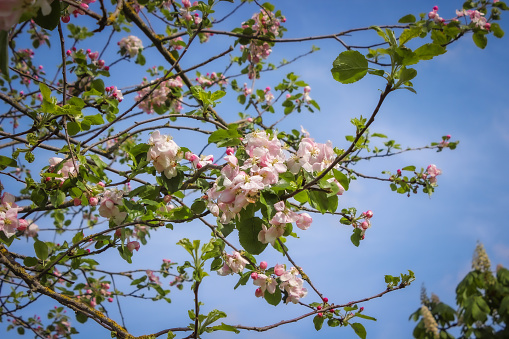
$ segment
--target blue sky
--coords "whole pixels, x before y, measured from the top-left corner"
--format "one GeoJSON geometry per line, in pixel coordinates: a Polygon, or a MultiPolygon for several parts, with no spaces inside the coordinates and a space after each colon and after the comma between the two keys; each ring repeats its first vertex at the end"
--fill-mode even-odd
{"type": "MultiPolygon", "coordinates": [[[[381,176],[383,170],[394,171],[408,165],[423,167],[435,163],[444,173],[437,178],[439,186],[431,199],[423,193],[408,197],[391,192],[388,183],[364,180],[352,181],[349,192],[340,198],[340,207],[356,206],[359,211],[373,210],[372,226],[358,249],[350,243],[351,228],[340,224],[337,217],[316,217],[310,230],[298,232],[300,239],[288,239],[290,254],[331,302],[338,304],[374,295],[385,289],[384,274],[398,275],[411,269],[418,279],[409,287],[363,304],[365,314],[378,318],[377,322],[362,321],[368,332],[368,338],[378,339],[410,337],[415,323],[408,321],[408,316],[418,308],[421,284],[454,308],[454,288],[469,270],[473,251],[478,240],[484,244],[493,264],[509,265],[509,232],[504,220],[509,201],[508,160],[509,142],[507,96],[509,72],[506,59],[509,52],[507,37],[497,39],[490,35],[486,50],[477,49],[469,35],[449,47],[447,54],[417,65],[418,75],[413,82],[418,95],[403,90],[392,93],[384,104],[371,130],[388,135],[404,147],[424,146],[448,133],[461,142],[456,150],[411,152],[387,159],[375,159],[361,164],[355,169],[364,174],[381,176]]],[[[330,72],[332,62],[343,49],[336,40],[313,41],[321,50],[284,68],[277,74],[269,74],[257,82],[257,88],[273,87],[287,72],[293,71],[312,86],[311,97],[321,105],[321,112],[290,116],[280,127],[287,129],[305,127],[318,142],[332,141],[340,149],[348,145],[343,136],[354,132],[349,120],[357,115],[369,116],[375,105],[384,82],[368,77],[352,85],[342,85],[332,79],[330,72]]],[[[452,18],[462,1],[321,1],[313,4],[302,1],[279,0],[274,2],[287,18],[285,37],[299,37],[334,33],[352,28],[396,23],[399,18],[410,13],[416,15],[438,5],[441,17],[452,18]]],[[[233,291],[237,278],[219,277],[213,274],[200,287],[204,310],[220,309],[229,315],[224,323],[262,326],[297,316],[306,309],[293,305],[271,306],[254,296],[255,287],[250,283],[233,291]]],[[[139,335],[188,324],[187,309],[192,307],[192,296],[186,285],[184,291],[172,290],[172,304],[142,302],[135,300],[121,299],[128,329],[139,335]]],[[[154,234],[149,243],[134,255],[132,268],[158,267],[162,258],[180,261],[188,259],[182,249],[173,245],[183,237],[205,239],[210,233],[199,224],[176,225],[175,231],[161,230],[154,234]]],[[[244,332],[237,337],[246,338],[277,337],[281,339],[333,336],[356,337],[351,328],[323,328],[319,333],[314,330],[311,317],[297,323],[283,326],[268,333],[244,332]]],[[[303,42],[274,46],[270,61],[276,64],[283,58],[290,59],[309,50],[312,44],[303,42]]],[[[254,10],[245,6],[230,18],[224,29],[231,29],[251,16],[254,10]]],[[[86,327],[79,327],[79,338],[88,338],[93,334],[103,337],[109,335],[89,321],[86,327]]],[[[224,100],[217,110],[233,121],[241,107],[224,100]]],[[[258,258],[270,264],[286,263],[277,252],[269,249],[258,258]]],[[[374,31],[349,37],[346,41],[357,44],[378,39],[374,31]]],[[[123,84],[139,83],[121,68],[111,71],[123,84]]],[[[177,143],[187,146],[188,141],[199,151],[200,140],[191,140],[191,134],[174,135],[177,143]]],[[[223,45],[209,43],[207,53],[224,50],[230,42],[219,38],[223,45]]],[[[120,263],[110,255],[101,257],[107,267],[116,267],[120,263]]],[[[211,338],[229,338],[235,335],[219,333],[205,336],[211,338]]],[[[220,71],[223,64],[217,63],[202,72],[220,71]]],[[[503,13],[502,28],[508,32],[507,13],[503,13]]],[[[303,302],[319,301],[311,291],[303,302]]],[[[14,332],[8,332],[7,337],[18,337],[14,332]]],[[[42,306],[54,305],[50,300],[42,306]]],[[[191,54],[189,64],[196,58],[191,54]]],[[[218,8],[228,7],[226,2],[218,8]]]]}

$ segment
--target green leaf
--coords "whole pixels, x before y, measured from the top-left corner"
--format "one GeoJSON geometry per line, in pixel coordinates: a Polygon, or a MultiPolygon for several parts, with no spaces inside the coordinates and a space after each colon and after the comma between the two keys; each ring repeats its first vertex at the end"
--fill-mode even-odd
{"type": "Polygon", "coordinates": [[[485,34],[480,32],[473,33],[473,40],[477,47],[484,49],[487,45],[487,38],[485,34]]]}
{"type": "Polygon", "coordinates": [[[35,240],[34,246],[35,252],[37,257],[42,260],[46,260],[48,257],[49,252],[48,247],[44,242],[37,240],[36,242],[35,240]]]}
{"type": "Polygon", "coordinates": [[[175,335],[172,331],[169,331],[167,337],[167,339],[172,339],[176,337],[176,333],[175,335]]]}
{"type": "Polygon", "coordinates": [[[398,20],[398,23],[415,23],[416,19],[414,15],[410,14],[407,15],[403,17],[398,20]]]}
{"type": "Polygon", "coordinates": [[[31,199],[36,205],[40,207],[44,207],[46,205],[48,197],[48,195],[43,189],[39,188],[33,191],[31,195],[31,199]]]}
{"type": "Polygon", "coordinates": [[[351,237],[351,241],[357,248],[360,244],[360,240],[362,239],[362,234],[361,236],[362,231],[358,228],[355,228],[351,237]]]}
{"type": "Polygon", "coordinates": [[[257,217],[245,219],[238,222],[237,226],[239,233],[239,239],[240,243],[245,250],[254,255],[262,253],[267,246],[267,244],[262,244],[258,239],[258,233],[262,230],[263,220],[257,217]]]}
{"type": "Polygon", "coordinates": [[[194,201],[192,205],[191,206],[191,210],[196,214],[200,214],[204,212],[206,208],[206,204],[203,200],[199,199],[195,201],[194,201]]]}
{"type": "Polygon", "coordinates": [[[9,59],[8,54],[8,31],[2,30],[0,30],[0,71],[8,77],[9,73],[8,63],[9,59]]]}
{"type": "Polygon", "coordinates": [[[365,76],[368,71],[368,62],[366,58],[358,51],[351,50],[343,52],[337,57],[333,63],[333,67],[331,70],[332,75],[335,80],[345,84],[353,83],[361,79],[365,76]]]}
{"type": "Polygon", "coordinates": [[[402,170],[408,171],[412,171],[412,172],[416,170],[416,167],[414,166],[405,166],[407,167],[403,167],[402,170]]]}
{"type": "Polygon", "coordinates": [[[349,325],[354,329],[355,332],[360,338],[365,339],[367,334],[365,329],[363,325],[359,323],[353,323],[349,325]]]}
{"type": "Polygon", "coordinates": [[[75,317],[76,315],[76,320],[80,323],[85,323],[88,319],[88,318],[84,313],[80,312],[76,312],[75,317]]]}
{"type": "Polygon", "coordinates": [[[50,196],[50,200],[53,206],[57,207],[63,203],[65,199],[65,193],[59,190],[57,190],[50,196]]]}
{"type": "Polygon", "coordinates": [[[441,45],[445,44],[447,43],[449,39],[446,37],[444,33],[438,30],[433,30],[431,34],[431,37],[434,43],[441,45]]]}
{"type": "Polygon", "coordinates": [[[39,85],[40,90],[44,100],[47,101],[51,101],[51,91],[47,85],[46,85],[42,82],[40,82],[39,85]]]}
{"type": "Polygon", "coordinates": [[[406,29],[402,32],[399,38],[399,42],[400,46],[402,46],[407,42],[410,40],[419,36],[421,32],[421,29],[416,27],[411,27],[413,28],[406,29]]]}
{"type": "Polygon", "coordinates": [[[343,187],[346,190],[344,191],[348,191],[349,187],[349,178],[339,170],[333,169],[333,172],[334,176],[343,187]]]}
{"type": "Polygon", "coordinates": [[[60,10],[60,1],[53,1],[51,4],[51,12],[47,15],[43,15],[40,8],[34,20],[39,26],[49,30],[53,30],[57,27],[60,20],[61,15],[60,10]]]}
{"type": "Polygon", "coordinates": [[[81,127],[79,123],[74,121],[70,121],[68,122],[67,123],[67,130],[69,134],[69,135],[73,136],[77,134],[81,131],[81,127]]]}
{"type": "Polygon", "coordinates": [[[377,319],[373,317],[369,316],[359,313],[358,314],[357,312],[356,317],[358,317],[369,320],[376,321],[377,321],[377,319]]]}
{"type": "Polygon", "coordinates": [[[230,325],[227,325],[223,323],[220,324],[222,325],[213,326],[212,329],[214,330],[218,330],[234,332],[237,334],[241,332],[236,328],[230,325]]]}
{"type": "Polygon", "coordinates": [[[38,260],[36,258],[32,257],[28,257],[24,258],[23,262],[25,266],[30,267],[36,266],[38,264],[38,260]]]}
{"type": "Polygon", "coordinates": [[[318,331],[322,328],[324,322],[324,318],[317,315],[313,318],[314,327],[315,325],[315,330],[318,331]]]}
{"type": "Polygon", "coordinates": [[[265,300],[270,304],[274,306],[276,306],[281,302],[282,294],[280,289],[278,288],[280,287],[276,287],[274,294],[269,293],[268,290],[265,291],[264,296],[265,300]]]}
{"type": "Polygon", "coordinates": [[[425,44],[418,48],[414,51],[415,55],[421,60],[429,60],[436,56],[440,55],[445,53],[446,51],[445,47],[443,47],[437,44],[433,43],[427,43],[429,44],[425,44]]]}
{"type": "Polygon", "coordinates": [[[2,170],[6,168],[7,167],[17,167],[17,163],[16,160],[10,158],[2,155],[0,155],[0,170],[2,170]]]}

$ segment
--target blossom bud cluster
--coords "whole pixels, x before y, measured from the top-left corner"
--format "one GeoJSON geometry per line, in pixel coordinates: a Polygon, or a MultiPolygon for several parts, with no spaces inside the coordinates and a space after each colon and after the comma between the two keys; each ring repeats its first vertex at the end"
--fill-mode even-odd
{"type": "Polygon", "coordinates": [[[90,58],[91,64],[95,66],[99,69],[104,69],[102,70],[108,71],[110,67],[106,65],[104,60],[100,59],[99,58],[99,51],[93,52],[89,49],[88,48],[85,52],[83,49],[77,50],[76,47],[72,47],[72,49],[66,51],[66,55],[72,58],[74,63],[75,62],[77,58],[81,57],[82,54],[86,57],[90,58]]]}
{"type": "Polygon", "coordinates": [[[116,99],[120,102],[124,101],[123,100],[123,96],[121,90],[117,89],[117,87],[115,86],[111,86],[105,88],[106,93],[110,95],[112,97],[116,99]]]}
{"type": "Polygon", "coordinates": [[[165,80],[158,84],[157,88],[153,90],[152,86],[146,86],[149,84],[146,80],[142,84],[143,88],[137,92],[138,94],[135,98],[136,102],[142,100],[139,104],[139,108],[149,114],[154,112],[157,107],[166,106],[175,111],[176,112],[180,112],[182,106],[179,99],[171,92],[178,91],[184,85],[179,75],[173,79],[165,80]]]}
{"type": "Polygon", "coordinates": [[[131,58],[135,57],[143,48],[143,45],[141,40],[137,37],[133,35],[129,35],[128,37],[125,37],[121,39],[118,43],[118,44],[120,48],[120,54],[124,56],[124,55],[128,55],[131,58]]]}
{"type": "Polygon", "coordinates": [[[284,233],[286,228],[286,224],[296,222],[296,224],[300,229],[305,230],[309,228],[312,222],[312,217],[307,213],[303,213],[299,214],[287,208],[284,201],[280,201],[274,205],[274,209],[277,211],[273,218],[269,222],[271,225],[271,227],[267,229],[266,225],[262,225],[262,229],[258,235],[258,240],[263,243],[270,243],[274,245],[277,238],[281,237],[284,233]]]}
{"type": "Polygon", "coordinates": [[[208,73],[204,76],[205,75],[201,75],[195,79],[198,84],[203,88],[206,88],[211,86],[217,83],[221,86],[225,86],[228,82],[224,75],[217,75],[217,73],[213,72],[212,73],[208,73]]]}
{"type": "MultiPolygon", "coordinates": [[[[262,273],[253,272],[251,276],[254,285],[258,287],[255,292],[255,297],[264,297],[265,291],[271,294],[273,294],[278,287],[288,295],[285,301],[287,303],[291,302],[295,304],[299,302],[299,300],[307,295],[307,289],[303,287],[303,279],[298,277],[299,272],[294,266],[287,272],[284,265],[277,264],[274,268],[274,273],[273,275],[262,273]]],[[[260,263],[260,268],[262,268],[262,263],[260,263]]]]}
{"type": "MultiPolygon", "coordinates": [[[[257,36],[264,35],[269,35],[275,37],[282,36],[281,23],[287,20],[283,17],[278,17],[273,13],[263,8],[259,13],[255,13],[252,17],[251,20],[242,24],[242,28],[251,28],[253,31],[253,35],[257,36]]],[[[247,46],[241,46],[241,50],[247,51],[247,60],[251,63],[248,74],[250,79],[254,78],[256,75],[256,69],[251,65],[257,64],[262,60],[267,58],[272,52],[271,46],[268,42],[258,41],[253,41],[247,46]]]]}
{"type": "Polygon", "coordinates": [[[180,14],[184,19],[185,20],[189,22],[193,22],[197,25],[201,23],[202,19],[198,16],[200,15],[189,9],[193,6],[197,6],[199,2],[195,1],[191,6],[191,2],[188,0],[182,0],[182,5],[184,6],[178,10],[180,14]]]}
{"type": "Polygon", "coordinates": [[[84,291],[81,295],[77,295],[76,298],[87,303],[92,307],[94,307],[103,300],[106,299],[111,303],[113,300],[112,296],[111,298],[112,292],[108,290],[110,289],[110,284],[106,282],[102,282],[97,280],[95,281],[89,281],[89,283],[83,287],[84,291]]]}

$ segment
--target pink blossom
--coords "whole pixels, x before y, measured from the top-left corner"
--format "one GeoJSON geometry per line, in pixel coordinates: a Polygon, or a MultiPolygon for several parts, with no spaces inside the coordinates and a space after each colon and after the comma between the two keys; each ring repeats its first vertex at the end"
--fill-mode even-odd
{"type": "Polygon", "coordinates": [[[297,216],[296,224],[300,229],[305,230],[309,228],[312,222],[312,217],[307,213],[302,213],[297,216]]]}

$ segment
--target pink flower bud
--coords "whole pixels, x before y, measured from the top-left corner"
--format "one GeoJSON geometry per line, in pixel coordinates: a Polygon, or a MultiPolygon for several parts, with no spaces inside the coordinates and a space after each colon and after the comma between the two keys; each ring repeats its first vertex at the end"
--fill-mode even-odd
{"type": "Polygon", "coordinates": [[[328,298],[324,297],[326,298],[323,298],[323,302],[326,303],[328,302],[328,298]]]}
{"type": "Polygon", "coordinates": [[[263,261],[261,262],[260,263],[260,269],[261,269],[265,270],[268,266],[267,262],[263,261]]]}
{"type": "Polygon", "coordinates": [[[369,210],[364,213],[367,219],[368,218],[372,218],[373,216],[373,212],[370,210],[369,210]]]}
{"type": "Polygon", "coordinates": [[[451,135],[446,135],[446,139],[450,139],[451,137],[451,135]]]}
{"type": "Polygon", "coordinates": [[[285,273],[285,269],[284,265],[280,264],[276,264],[276,266],[274,268],[274,273],[276,276],[280,276],[284,274],[285,273]]]}
{"type": "Polygon", "coordinates": [[[439,7],[438,9],[438,6],[434,6],[433,9],[433,11],[438,11],[439,7]]]}
{"type": "Polygon", "coordinates": [[[399,168],[397,171],[398,176],[401,176],[402,174],[401,170],[399,168]]]}
{"type": "Polygon", "coordinates": [[[67,50],[66,53],[67,56],[70,56],[72,54],[71,50],[67,50]]]}
{"type": "Polygon", "coordinates": [[[105,187],[105,184],[101,181],[99,182],[98,182],[97,186],[98,184],[98,186],[105,187]]]}
{"type": "Polygon", "coordinates": [[[169,203],[172,199],[172,196],[168,195],[165,195],[163,199],[163,200],[165,203],[169,203]]]}
{"type": "Polygon", "coordinates": [[[323,317],[323,312],[322,314],[321,312],[317,314],[319,316],[317,317],[321,317],[319,318],[323,317]]]}
{"type": "Polygon", "coordinates": [[[321,306],[317,306],[317,310],[321,310],[323,308],[321,306]]]}
{"type": "Polygon", "coordinates": [[[252,272],[251,275],[250,275],[253,280],[256,280],[258,277],[258,273],[256,272],[252,272]]]}
{"type": "Polygon", "coordinates": [[[74,206],[78,206],[82,204],[82,202],[80,198],[75,198],[73,201],[74,206]]]}
{"type": "Polygon", "coordinates": [[[89,204],[92,206],[96,206],[98,203],[98,198],[96,197],[93,197],[89,198],[89,204]]]}
{"type": "Polygon", "coordinates": [[[65,23],[71,22],[70,21],[70,16],[68,15],[61,17],[61,21],[65,23]]]}
{"type": "Polygon", "coordinates": [[[90,249],[86,249],[87,253],[90,253],[92,251],[90,249]]]}
{"type": "Polygon", "coordinates": [[[233,155],[235,152],[234,148],[230,147],[228,147],[226,151],[226,154],[229,155],[233,155]]]}
{"type": "Polygon", "coordinates": [[[249,122],[252,122],[254,120],[251,118],[247,118],[248,123],[249,122]]]}
{"type": "Polygon", "coordinates": [[[361,307],[359,311],[362,312],[364,309],[364,307],[361,307]]]}
{"type": "Polygon", "coordinates": [[[109,71],[109,66],[104,66],[104,70],[109,71]]]}
{"type": "Polygon", "coordinates": [[[127,249],[131,252],[135,251],[134,250],[138,251],[140,247],[140,243],[137,241],[132,241],[127,243],[127,249]]]}
{"type": "Polygon", "coordinates": [[[109,301],[107,302],[113,302],[113,298],[111,297],[110,296],[107,300],[109,301]]]}
{"type": "Polygon", "coordinates": [[[255,296],[258,297],[263,297],[264,294],[262,290],[260,289],[262,288],[257,288],[255,291],[255,296]]]}
{"type": "Polygon", "coordinates": [[[18,231],[22,231],[26,230],[26,229],[28,226],[28,221],[27,221],[24,219],[19,219],[18,221],[18,225],[17,229],[18,231]]]}

